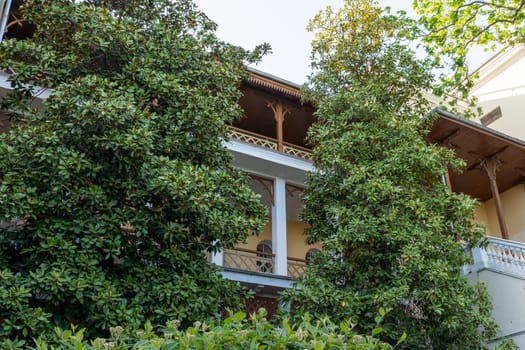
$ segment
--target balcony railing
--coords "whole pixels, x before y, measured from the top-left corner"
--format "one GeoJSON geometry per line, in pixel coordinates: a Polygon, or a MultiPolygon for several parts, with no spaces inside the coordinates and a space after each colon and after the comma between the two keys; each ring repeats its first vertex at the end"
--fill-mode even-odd
{"type": "Polygon", "coordinates": [[[306,260],[296,258],[288,257],[288,265],[287,263],[288,276],[295,278],[301,277],[304,276],[306,269],[306,260]]]}
{"type": "Polygon", "coordinates": [[[276,254],[262,252],[239,248],[233,249],[225,249],[223,257],[223,266],[233,268],[256,272],[269,273],[273,273],[275,263],[274,259],[276,254]]]}
{"type": "MultiPolygon", "coordinates": [[[[275,265],[275,254],[240,248],[236,248],[232,249],[226,249],[223,254],[223,266],[242,270],[262,273],[273,274],[275,265]]],[[[287,265],[288,277],[298,278],[304,275],[306,267],[306,260],[288,257],[287,265]]]]}
{"type": "MultiPolygon", "coordinates": [[[[278,150],[278,143],[277,139],[275,139],[237,128],[230,126],[230,137],[245,142],[269,149],[276,151],[278,150]]],[[[293,156],[305,159],[310,160],[312,159],[311,152],[308,148],[303,147],[289,143],[283,141],[283,148],[282,152],[293,156]]]]}
{"type": "Polygon", "coordinates": [[[518,274],[525,276],[525,244],[523,243],[491,237],[492,238],[488,238],[489,243],[487,247],[483,248],[475,248],[472,250],[473,266],[466,268],[468,273],[478,271],[484,268],[488,268],[500,271],[518,274]]]}

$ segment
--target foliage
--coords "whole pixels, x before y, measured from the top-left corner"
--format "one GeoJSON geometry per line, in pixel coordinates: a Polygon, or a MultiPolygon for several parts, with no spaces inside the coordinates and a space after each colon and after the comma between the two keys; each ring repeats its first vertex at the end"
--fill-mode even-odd
{"type": "Polygon", "coordinates": [[[3,41],[0,46],[0,69],[13,73],[8,78],[14,90],[2,98],[2,108],[10,112],[10,131],[0,137],[0,339],[25,340],[51,334],[55,325],[67,328],[72,323],[88,328],[90,333],[100,335],[111,326],[135,327],[149,320],[155,326],[176,318],[184,323],[217,315],[223,306],[237,307],[244,294],[239,285],[224,280],[215,268],[206,263],[205,253],[228,247],[261,229],[265,220],[265,209],[247,185],[245,176],[231,166],[229,154],[223,145],[227,135],[227,124],[241,115],[238,87],[245,73],[244,63],[258,59],[268,48],[262,45],[252,52],[221,42],[215,35],[215,26],[187,0],[135,1],[132,7],[119,7],[120,1],[86,2],[33,0],[22,7],[24,18],[38,26],[31,39],[3,41]]]}
{"type": "Polygon", "coordinates": [[[454,1],[444,0],[413,0],[413,7],[425,32],[423,40],[428,50],[434,58],[442,63],[448,58],[453,74],[444,77],[444,83],[440,88],[445,89],[451,87],[461,87],[464,97],[472,85],[474,77],[469,77],[470,72],[467,65],[466,56],[473,47],[478,46],[493,49],[497,46],[512,46],[523,42],[525,38],[525,0],[495,0],[481,1],[459,0],[454,1]],[[462,82],[467,78],[468,82],[462,82]]]}
{"type": "Polygon", "coordinates": [[[487,340],[494,336],[496,327],[491,318],[491,304],[485,288],[479,284],[470,285],[460,271],[462,266],[470,260],[463,249],[483,243],[483,228],[471,224],[475,202],[466,196],[451,193],[442,182],[443,163],[456,169],[463,164],[447,149],[426,143],[424,136],[430,121],[422,123],[420,118],[428,113],[429,107],[421,92],[431,86],[431,62],[416,59],[405,39],[404,25],[399,18],[383,14],[372,0],[349,0],[335,13],[329,8],[319,13],[310,23],[310,29],[316,33],[313,43],[313,66],[315,70],[304,93],[316,103],[318,121],[310,130],[309,138],[315,146],[313,154],[316,169],[307,178],[308,187],[305,193],[303,219],[312,226],[307,231],[308,243],[322,242],[324,249],[312,261],[299,289],[287,292],[283,299],[292,302],[295,315],[308,312],[317,317],[329,316],[335,321],[353,318],[358,332],[369,332],[375,323],[374,318],[380,308],[388,309],[379,338],[394,345],[404,332],[409,335],[405,347],[412,349],[482,349],[487,340]]]}
{"type": "Polygon", "coordinates": [[[84,330],[78,330],[74,329],[66,331],[56,330],[60,338],[59,345],[52,347],[42,341],[37,341],[36,349],[41,350],[55,349],[60,350],[72,349],[79,350],[103,350],[146,349],[150,350],[161,349],[295,349],[310,349],[314,350],[343,349],[354,350],[360,349],[375,350],[390,349],[393,348],[371,337],[357,335],[351,331],[352,325],[344,322],[337,326],[326,319],[314,322],[305,316],[299,324],[291,326],[286,319],[282,322],[281,327],[277,327],[266,320],[263,313],[252,315],[247,320],[244,313],[237,313],[222,321],[214,321],[209,324],[197,322],[186,330],[180,330],[178,321],[167,322],[160,335],[156,334],[148,323],[142,330],[130,335],[126,334],[126,330],[121,327],[114,327],[111,331],[111,339],[96,339],[89,342],[84,339],[84,330]]]}

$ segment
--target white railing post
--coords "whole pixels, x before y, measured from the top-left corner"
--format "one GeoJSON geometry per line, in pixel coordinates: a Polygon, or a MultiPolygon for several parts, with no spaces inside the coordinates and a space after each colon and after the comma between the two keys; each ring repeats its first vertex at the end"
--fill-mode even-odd
{"type": "Polygon", "coordinates": [[[487,252],[484,248],[476,247],[471,250],[473,265],[468,267],[467,269],[468,273],[476,272],[483,269],[488,267],[488,259],[487,252]]]}
{"type": "Polygon", "coordinates": [[[280,275],[287,276],[287,238],[286,215],[286,184],[284,179],[275,178],[274,183],[274,202],[272,208],[272,251],[275,255],[275,266],[274,273],[280,275]]]}

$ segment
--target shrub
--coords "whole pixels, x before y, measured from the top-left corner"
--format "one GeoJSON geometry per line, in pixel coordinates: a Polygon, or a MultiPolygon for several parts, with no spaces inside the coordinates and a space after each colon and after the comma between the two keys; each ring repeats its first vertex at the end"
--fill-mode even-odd
{"type": "MultiPolygon", "coordinates": [[[[199,322],[195,322],[194,326],[180,331],[178,321],[168,322],[159,335],[148,322],[143,329],[131,335],[127,334],[125,329],[120,327],[111,328],[111,337],[107,339],[98,338],[91,341],[84,338],[84,330],[73,329],[65,331],[57,330],[60,339],[57,346],[51,346],[47,343],[40,340],[36,341],[36,350],[56,349],[95,350],[104,350],[111,349],[115,350],[136,349],[150,350],[171,349],[311,349],[319,350],[328,349],[346,349],[350,350],[365,349],[371,350],[392,349],[392,347],[370,336],[364,336],[356,334],[352,331],[352,323],[335,324],[326,319],[313,322],[306,315],[297,325],[290,325],[286,319],[277,327],[265,319],[265,311],[248,317],[240,312],[232,315],[223,321],[215,321],[209,324],[199,322]]],[[[380,328],[376,328],[373,332],[380,332],[380,328]]]]}

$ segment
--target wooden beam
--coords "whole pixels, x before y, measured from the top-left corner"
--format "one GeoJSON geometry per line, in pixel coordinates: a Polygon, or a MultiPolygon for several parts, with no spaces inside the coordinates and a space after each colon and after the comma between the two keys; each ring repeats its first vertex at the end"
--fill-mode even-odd
{"type": "Polygon", "coordinates": [[[487,156],[484,156],[475,152],[471,151],[467,152],[473,156],[477,156],[480,160],[467,168],[466,171],[470,171],[476,168],[483,167],[483,163],[488,159],[496,159],[496,157],[500,156],[503,152],[507,150],[509,146],[507,145],[499,149],[495,152],[487,156]]]}
{"type": "Polygon", "coordinates": [[[281,152],[283,151],[283,126],[284,120],[286,116],[289,112],[289,110],[283,106],[282,102],[279,101],[275,102],[268,102],[268,107],[270,107],[274,114],[274,118],[276,122],[276,131],[278,144],[276,149],[281,152]]]}
{"type": "Polygon", "coordinates": [[[509,239],[509,237],[502,206],[497,183],[497,178],[496,174],[500,165],[500,162],[497,157],[487,158],[480,163],[487,173],[491,190],[495,203],[497,214],[499,224],[501,233],[503,239],[509,239]]]}
{"type": "Polygon", "coordinates": [[[451,191],[452,193],[452,187],[451,183],[449,170],[446,164],[444,164],[444,171],[445,181],[447,186],[450,192],[451,191]]]}
{"type": "Polygon", "coordinates": [[[452,139],[457,136],[457,135],[460,130],[459,126],[458,128],[456,128],[451,132],[447,135],[438,140],[436,140],[436,143],[442,144],[448,146],[450,146],[451,142],[452,139]]]}

